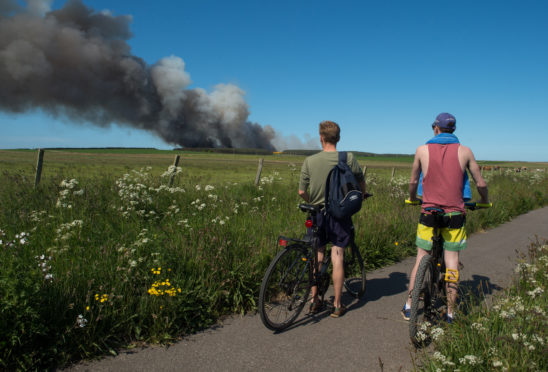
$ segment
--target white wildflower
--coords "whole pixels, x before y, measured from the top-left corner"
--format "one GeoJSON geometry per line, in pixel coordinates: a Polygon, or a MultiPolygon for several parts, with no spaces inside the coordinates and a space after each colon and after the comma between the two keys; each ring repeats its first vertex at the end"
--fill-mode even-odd
{"type": "Polygon", "coordinates": [[[433,339],[433,340],[437,340],[441,338],[444,334],[444,330],[443,329],[438,327],[433,327],[431,331],[431,335],[433,339]]]}
{"type": "Polygon", "coordinates": [[[533,298],[534,298],[541,295],[545,291],[540,287],[538,287],[531,291],[528,291],[527,294],[533,298]]]}
{"type": "Polygon", "coordinates": [[[88,320],[81,314],[79,315],[78,316],[76,322],[79,327],[82,328],[86,326],[88,322],[88,320]]]}

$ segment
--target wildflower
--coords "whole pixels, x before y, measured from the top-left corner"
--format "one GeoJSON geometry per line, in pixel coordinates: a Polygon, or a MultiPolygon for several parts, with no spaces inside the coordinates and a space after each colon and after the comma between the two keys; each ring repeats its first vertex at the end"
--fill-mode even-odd
{"type": "Polygon", "coordinates": [[[540,287],[538,287],[531,291],[528,291],[527,294],[533,298],[534,298],[544,293],[544,290],[540,287]]]}
{"type": "Polygon", "coordinates": [[[440,339],[444,334],[444,330],[442,328],[436,327],[434,328],[432,328],[431,333],[433,339],[436,340],[440,339]]]}
{"type": "Polygon", "coordinates": [[[459,362],[462,364],[476,365],[482,363],[482,359],[481,358],[474,355],[466,355],[462,358],[459,358],[459,362]]]}
{"type": "Polygon", "coordinates": [[[81,313],[77,318],[76,321],[77,325],[81,328],[85,327],[87,325],[88,321],[81,313]]]}
{"type": "Polygon", "coordinates": [[[99,303],[107,302],[108,300],[108,295],[106,294],[98,295],[100,294],[95,294],[95,300],[101,302],[99,303]]]}
{"type": "Polygon", "coordinates": [[[86,311],[89,311],[90,310],[90,306],[86,306],[86,311]]]}
{"type": "Polygon", "coordinates": [[[214,187],[210,185],[206,185],[204,189],[206,191],[210,191],[214,189],[214,187]]]}
{"type": "Polygon", "coordinates": [[[493,367],[500,367],[504,364],[500,361],[497,360],[493,361],[493,367]]]}
{"type": "Polygon", "coordinates": [[[397,245],[398,247],[399,243],[397,241],[394,243],[396,247],[397,245]]]}

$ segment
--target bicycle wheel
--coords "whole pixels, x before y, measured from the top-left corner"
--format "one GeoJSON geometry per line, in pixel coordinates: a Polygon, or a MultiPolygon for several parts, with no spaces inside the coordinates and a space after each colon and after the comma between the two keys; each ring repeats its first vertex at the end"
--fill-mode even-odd
{"type": "Polygon", "coordinates": [[[345,274],[344,286],[349,294],[356,298],[360,298],[365,294],[366,288],[366,274],[363,260],[358,248],[355,244],[351,244],[345,249],[344,260],[344,276],[345,274]]]}
{"type": "Polygon", "coordinates": [[[434,286],[435,281],[434,274],[433,259],[431,255],[426,255],[421,260],[416,275],[413,289],[411,294],[412,298],[409,325],[410,338],[414,345],[418,347],[428,344],[430,341],[430,330],[432,319],[432,302],[434,294],[434,286]]]}
{"type": "Polygon", "coordinates": [[[262,322],[268,328],[272,330],[278,331],[288,327],[296,318],[302,310],[307,301],[311,289],[312,267],[307,258],[307,247],[300,245],[292,245],[277,254],[269,266],[266,272],[261,285],[259,297],[259,311],[262,322]]]}

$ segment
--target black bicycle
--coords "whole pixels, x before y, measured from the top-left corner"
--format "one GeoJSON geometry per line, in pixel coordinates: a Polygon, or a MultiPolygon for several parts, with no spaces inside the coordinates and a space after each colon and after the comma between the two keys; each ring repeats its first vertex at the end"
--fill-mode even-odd
{"type": "MultiPolygon", "coordinates": [[[[432,248],[429,253],[422,258],[416,273],[414,285],[411,295],[412,300],[411,305],[409,323],[409,332],[411,340],[416,347],[420,347],[429,344],[431,339],[430,330],[432,325],[440,320],[444,314],[443,305],[446,305],[446,282],[458,283],[459,275],[457,270],[446,269],[444,259],[443,238],[440,233],[440,229],[443,224],[443,217],[445,212],[442,208],[429,207],[424,209],[433,215],[433,227],[432,248]]],[[[486,204],[472,202],[468,202],[464,204],[466,208],[472,210],[492,207],[492,203],[486,204]]],[[[406,199],[406,204],[416,205],[420,204],[420,201],[412,202],[406,199]]]]}
{"type": "MultiPolygon", "coordinates": [[[[318,251],[319,247],[318,228],[314,222],[316,213],[323,213],[318,206],[300,203],[299,208],[308,215],[305,224],[309,232],[303,239],[298,239],[281,236],[277,239],[279,243],[284,248],[274,257],[265,274],[261,285],[259,297],[259,311],[262,322],[268,328],[275,331],[283,330],[292,324],[298,316],[309,299],[312,286],[317,285],[318,289],[318,294],[322,301],[329,286],[331,277],[327,270],[331,261],[330,252],[326,251],[322,262],[318,264],[318,251]]],[[[364,295],[366,288],[366,274],[362,257],[352,234],[351,241],[344,253],[344,271],[345,275],[344,286],[347,293],[356,298],[360,298],[364,295]]]]}

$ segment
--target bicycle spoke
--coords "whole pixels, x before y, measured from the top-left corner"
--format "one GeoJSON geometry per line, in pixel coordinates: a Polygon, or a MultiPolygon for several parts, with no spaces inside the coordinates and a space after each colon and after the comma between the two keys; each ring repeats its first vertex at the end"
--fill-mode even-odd
{"type": "Polygon", "coordinates": [[[434,277],[434,273],[431,255],[426,255],[421,261],[418,268],[412,293],[412,300],[409,323],[409,329],[411,341],[418,347],[426,345],[430,342],[430,329],[434,319],[433,304],[435,300],[434,277]]]}
{"type": "Polygon", "coordinates": [[[351,245],[345,249],[344,265],[345,277],[344,286],[350,295],[356,298],[360,298],[364,295],[366,288],[366,275],[362,257],[357,246],[351,245]]]}
{"type": "Polygon", "coordinates": [[[273,261],[267,271],[261,287],[259,299],[259,309],[262,320],[266,327],[275,330],[280,330],[290,325],[299,314],[307,301],[310,288],[309,276],[310,274],[310,266],[306,257],[304,249],[298,247],[289,247],[279,253],[273,261]]]}

